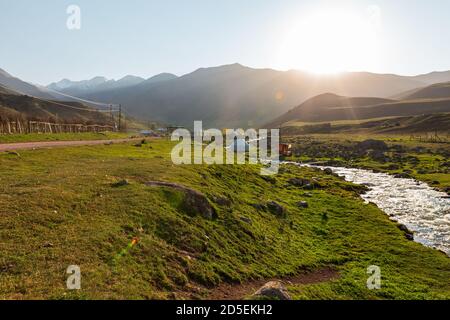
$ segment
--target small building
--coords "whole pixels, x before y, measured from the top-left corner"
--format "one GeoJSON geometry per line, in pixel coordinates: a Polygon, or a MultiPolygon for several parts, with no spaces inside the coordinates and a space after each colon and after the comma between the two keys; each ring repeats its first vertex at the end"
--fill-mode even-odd
{"type": "Polygon", "coordinates": [[[141,130],[140,133],[140,135],[147,137],[157,136],[157,135],[154,131],[150,130],[141,130]]]}

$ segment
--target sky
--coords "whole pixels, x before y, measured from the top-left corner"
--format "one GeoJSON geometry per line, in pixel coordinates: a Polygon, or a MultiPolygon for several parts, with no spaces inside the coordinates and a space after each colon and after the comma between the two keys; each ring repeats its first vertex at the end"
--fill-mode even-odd
{"type": "Polygon", "coordinates": [[[226,0],[166,0],[162,1],[144,0],[115,1],[103,0],[0,0],[0,68],[24,80],[45,85],[66,78],[80,80],[100,76],[117,79],[130,74],[148,78],[158,73],[167,72],[182,75],[200,68],[235,63],[257,68],[272,68],[280,70],[298,69],[320,73],[331,73],[343,71],[363,71],[412,75],[437,71],[450,70],[450,0],[226,0]],[[73,12],[67,12],[69,5],[76,5],[80,10],[79,21],[73,12]],[[67,22],[79,22],[80,29],[68,29],[67,22]]]}

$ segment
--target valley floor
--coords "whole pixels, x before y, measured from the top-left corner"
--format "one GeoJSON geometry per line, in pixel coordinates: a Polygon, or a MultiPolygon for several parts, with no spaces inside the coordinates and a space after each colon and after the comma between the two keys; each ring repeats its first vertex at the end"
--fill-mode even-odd
{"type": "Polygon", "coordinates": [[[358,197],[363,188],[317,170],[288,165],[281,168],[280,174],[270,178],[261,176],[257,166],[174,166],[170,159],[171,143],[162,139],[136,146],[132,143],[23,151],[19,156],[0,152],[0,299],[186,299],[227,298],[223,295],[240,283],[245,287],[238,295],[250,295],[254,284],[266,279],[286,279],[291,296],[296,299],[450,299],[450,260],[445,254],[407,240],[403,231],[374,205],[365,203],[358,197]],[[199,214],[192,206],[184,189],[148,183],[152,181],[168,182],[200,192],[206,196],[215,214],[210,216],[199,214]],[[67,269],[71,265],[79,265],[82,274],[81,291],[70,291],[66,289],[67,269]],[[381,290],[367,289],[368,266],[377,265],[381,270],[381,290]],[[313,182],[314,189],[306,190],[288,183],[291,178],[302,178],[313,182]],[[313,277],[328,269],[332,276],[313,277]]]}
{"type": "Polygon", "coordinates": [[[103,140],[120,139],[124,139],[129,138],[131,134],[119,132],[103,132],[99,133],[91,132],[84,133],[57,133],[49,134],[45,133],[39,134],[35,133],[29,134],[20,134],[4,135],[0,134],[0,144],[20,143],[33,142],[56,141],[72,141],[103,140]]]}

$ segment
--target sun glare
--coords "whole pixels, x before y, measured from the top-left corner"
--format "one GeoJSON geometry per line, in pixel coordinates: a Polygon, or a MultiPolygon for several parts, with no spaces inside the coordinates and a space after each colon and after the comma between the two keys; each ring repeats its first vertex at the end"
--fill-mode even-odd
{"type": "Polygon", "coordinates": [[[379,48],[377,37],[377,30],[379,26],[379,12],[371,10],[362,16],[354,13],[335,10],[326,12],[315,13],[299,19],[288,28],[282,49],[280,53],[280,64],[286,69],[298,69],[321,74],[329,74],[357,70],[367,70],[376,68],[379,48]]]}

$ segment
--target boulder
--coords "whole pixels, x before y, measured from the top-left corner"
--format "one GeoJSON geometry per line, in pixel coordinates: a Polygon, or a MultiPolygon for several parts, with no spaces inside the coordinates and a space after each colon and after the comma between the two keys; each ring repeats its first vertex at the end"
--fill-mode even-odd
{"type": "Polygon", "coordinates": [[[213,201],[219,205],[224,206],[230,206],[232,204],[230,199],[229,199],[225,197],[215,196],[214,198],[213,196],[213,201]]]}
{"type": "Polygon", "coordinates": [[[288,183],[294,186],[301,187],[306,186],[304,185],[310,184],[310,181],[306,179],[298,178],[293,178],[288,180],[288,183]]]}
{"type": "Polygon", "coordinates": [[[260,211],[262,211],[266,209],[266,206],[265,205],[256,203],[257,204],[251,204],[251,206],[260,211]]]}
{"type": "Polygon", "coordinates": [[[308,184],[304,186],[304,189],[307,190],[313,190],[314,189],[314,185],[312,184],[308,184]]]}
{"type": "Polygon", "coordinates": [[[113,185],[111,186],[116,188],[125,186],[129,185],[129,184],[128,180],[124,179],[121,180],[117,182],[112,184],[113,185]]]}
{"type": "Polygon", "coordinates": [[[382,150],[371,150],[370,152],[369,150],[368,156],[372,159],[379,162],[385,162],[388,160],[386,156],[382,150]]]}
{"type": "Polygon", "coordinates": [[[308,208],[309,206],[309,204],[305,201],[301,201],[297,203],[297,206],[300,208],[308,208]]]}
{"type": "Polygon", "coordinates": [[[388,148],[387,144],[383,141],[379,140],[370,139],[361,142],[357,144],[357,148],[363,150],[373,150],[386,151],[389,149],[388,148]]]}
{"type": "Polygon", "coordinates": [[[386,169],[389,170],[399,170],[400,168],[401,167],[397,164],[389,164],[386,169]]]}
{"type": "Polygon", "coordinates": [[[275,202],[276,201],[271,201],[267,203],[267,205],[268,209],[274,214],[278,216],[284,216],[285,212],[285,208],[281,205],[275,202]]]}
{"type": "Polygon", "coordinates": [[[175,189],[181,191],[185,194],[184,202],[184,206],[194,213],[198,213],[202,215],[206,219],[212,219],[217,218],[217,213],[213,206],[209,202],[205,195],[197,191],[175,183],[152,181],[145,184],[148,186],[152,186],[167,187],[175,189]]]}
{"type": "Polygon", "coordinates": [[[277,281],[271,281],[265,284],[265,285],[255,292],[254,297],[259,298],[265,298],[281,300],[291,300],[291,298],[289,294],[281,282],[277,281]]]}
{"type": "Polygon", "coordinates": [[[412,177],[408,174],[409,173],[404,172],[402,173],[401,173],[394,175],[394,178],[398,178],[401,179],[399,178],[408,179],[412,177]]]}
{"type": "Polygon", "coordinates": [[[249,218],[244,216],[240,216],[240,220],[246,223],[251,225],[252,224],[252,220],[249,218]]]}
{"type": "Polygon", "coordinates": [[[407,226],[403,224],[399,224],[398,227],[398,228],[405,233],[405,237],[409,240],[413,241],[414,239],[414,232],[410,230],[409,230],[407,226]]]}
{"type": "Polygon", "coordinates": [[[331,168],[325,168],[324,171],[324,173],[329,175],[333,174],[333,172],[331,168]]]}

